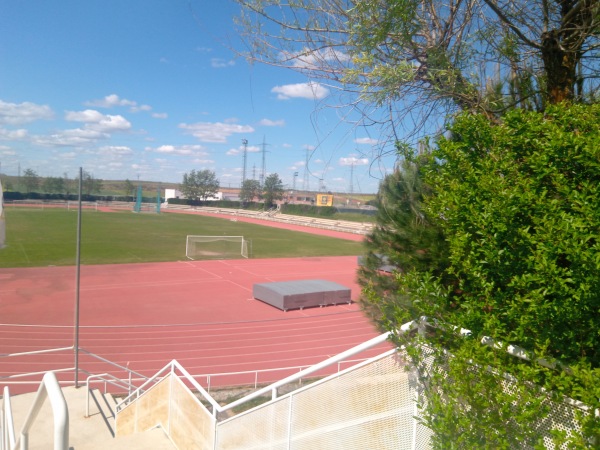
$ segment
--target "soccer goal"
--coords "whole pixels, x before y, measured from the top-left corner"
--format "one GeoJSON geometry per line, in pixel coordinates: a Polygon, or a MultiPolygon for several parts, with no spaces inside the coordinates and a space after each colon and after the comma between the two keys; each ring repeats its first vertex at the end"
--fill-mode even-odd
{"type": "Polygon", "coordinates": [[[188,235],[186,242],[186,257],[192,260],[203,259],[232,259],[241,257],[248,258],[249,256],[248,247],[249,249],[248,241],[242,236],[214,236],[188,235]]]}

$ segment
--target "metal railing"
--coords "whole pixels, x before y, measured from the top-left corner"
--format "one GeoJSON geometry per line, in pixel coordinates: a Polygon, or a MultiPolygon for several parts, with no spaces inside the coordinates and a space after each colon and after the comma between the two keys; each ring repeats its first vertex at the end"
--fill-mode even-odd
{"type": "Polygon", "coordinates": [[[220,410],[220,406],[210,395],[176,360],[173,360],[129,395],[118,403],[116,407],[117,413],[144,394],[149,388],[163,379],[166,375],[173,375],[186,380],[193,386],[212,407],[212,412],[215,417],[220,410]],[[180,371],[181,375],[177,375],[176,371],[180,371]]]}
{"type": "MultiPolygon", "coordinates": [[[[66,402],[59,384],[53,372],[48,372],[44,376],[27,415],[23,426],[19,434],[16,439],[12,436],[13,441],[8,444],[6,448],[12,450],[20,449],[25,450],[29,449],[29,433],[46,399],[50,401],[54,419],[54,431],[53,450],[69,450],[69,416],[66,402]]],[[[11,414],[2,420],[12,426],[13,422],[12,415],[12,411],[9,413],[3,408],[5,414],[11,414]]],[[[10,437],[6,438],[7,444],[10,440],[10,437]]],[[[10,405],[10,395],[8,402],[10,405]]],[[[10,435],[10,429],[7,433],[10,435]]]]}
{"type": "MultiPolygon", "coordinates": [[[[164,367],[137,389],[127,397],[117,404],[117,413],[129,404],[141,396],[152,385],[157,383],[168,374],[175,374],[175,368],[181,372],[183,378],[191,384],[213,408],[213,415],[224,412],[258,397],[270,392],[273,399],[277,398],[277,389],[285,385],[302,380],[313,374],[333,365],[337,365],[339,371],[341,363],[349,361],[349,358],[383,343],[387,341],[390,333],[388,332],[371,339],[344,352],[338,354],[312,366],[303,369],[296,373],[268,385],[224,406],[219,405],[205,389],[196,381],[195,377],[191,375],[175,360],[172,361],[164,367]]],[[[414,322],[409,322],[401,327],[401,332],[409,331],[415,327],[414,322]]]]}
{"type": "Polygon", "coordinates": [[[10,450],[15,444],[14,424],[11,404],[10,391],[8,386],[5,386],[3,390],[3,399],[2,408],[0,412],[0,429],[1,433],[0,438],[0,450],[10,450]]]}
{"type": "Polygon", "coordinates": [[[91,384],[95,382],[104,383],[104,389],[103,394],[107,394],[107,386],[111,385],[127,392],[127,395],[130,395],[132,391],[135,387],[132,383],[131,376],[127,382],[111,374],[103,373],[104,374],[91,375],[87,377],[86,382],[86,408],[85,417],[89,417],[91,390],[91,384]]]}

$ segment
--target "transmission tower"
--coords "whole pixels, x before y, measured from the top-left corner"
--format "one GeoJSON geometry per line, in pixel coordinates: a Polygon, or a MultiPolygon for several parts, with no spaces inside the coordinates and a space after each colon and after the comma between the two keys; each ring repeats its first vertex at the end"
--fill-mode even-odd
{"type": "Polygon", "coordinates": [[[264,185],[264,181],[266,174],[266,145],[265,138],[263,135],[262,152],[261,150],[262,156],[262,170],[260,176],[260,185],[262,186],[264,185]]]}
{"type": "Polygon", "coordinates": [[[244,148],[243,153],[243,165],[242,182],[242,186],[246,179],[246,175],[247,157],[247,146],[248,142],[247,139],[242,139],[242,143],[244,148]]]}
{"type": "Polygon", "coordinates": [[[308,147],[307,150],[304,169],[303,180],[303,189],[304,191],[308,191],[310,190],[309,183],[309,179],[308,166],[309,160],[310,150],[308,147]]]}

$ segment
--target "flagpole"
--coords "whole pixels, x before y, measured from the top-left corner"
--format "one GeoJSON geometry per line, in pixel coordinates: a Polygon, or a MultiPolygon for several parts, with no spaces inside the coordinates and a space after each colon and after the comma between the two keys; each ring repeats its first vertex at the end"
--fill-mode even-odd
{"type": "Polygon", "coordinates": [[[82,199],[82,169],[80,166],[79,173],[78,200],[77,234],[76,243],[76,280],[75,313],[74,321],[75,323],[74,337],[75,371],[75,388],[79,387],[78,373],[79,371],[79,306],[80,300],[79,296],[80,292],[80,254],[81,232],[82,199]]]}

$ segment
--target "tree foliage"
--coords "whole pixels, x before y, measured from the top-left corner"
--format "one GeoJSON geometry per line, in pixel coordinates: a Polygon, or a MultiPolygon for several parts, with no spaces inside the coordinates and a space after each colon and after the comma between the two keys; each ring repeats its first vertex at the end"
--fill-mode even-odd
{"type": "Polygon", "coordinates": [[[44,192],[52,194],[57,193],[63,193],[65,189],[64,183],[64,179],[61,177],[46,177],[44,180],[42,185],[44,192]]]}
{"type": "Polygon", "coordinates": [[[130,197],[132,200],[135,195],[135,187],[132,182],[128,179],[126,179],[123,186],[123,195],[126,197],[130,197]]]}
{"type": "MultiPolygon", "coordinates": [[[[396,296],[410,298],[410,309],[396,302],[383,312],[391,329],[401,323],[423,316],[471,330],[471,335],[464,340],[448,333],[439,333],[433,345],[437,368],[444,366],[444,374],[426,368],[424,356],[413,350],[413,362],[427,375],[426,422],[436,432],[439,448],[453,436],[463,447],[500,448],[539,444],[539,430],[535,424],[550,407],[539,390],[541,385],[558,400],[562,394],[581,401],[593,409],[600,407],[600,356],[600,200],[599,183],[600,105],[550,106],[544,114],[517,110],[507,113],[502,124],[494,125],[481,115],[462,115],[450,129],[449,137],[441,138],[428,164],[423,167],[424,182],[435,190],[424,198],[422,209],[447,238],[448,265],[440,276],[433,265],[428,271],[419,268],[394,274],[396,296]],[[544,359],[546,367],[503,356],[504,345],[521,345],[533,359],[544,359]],[[521,381],[518,394],[503,391],[500,377],[507,372],[521,381]],[[481,345],[481,339],[487,336],[502,347],[498,351],[481,345]],[[505,426],[510,417],[518,419],[512,428],[505,426]],[[447,349],[456,357],[448,361],[447,349]],[[487,372],[484,367],[495,367],[497,371],[487,372]],[[479,375],[465,376],[474,371],[479,375]]],[[[592,448],[600,430],[600,417],[582,415],[583,431],[570,439],[573,445],[592,448]]]]}
{"type": "Polygon", "coordinates": [[[208,170],[191,170],[190,172],[183,175],[183,180],[180,189],[186,198],[196,201],[201,200],[205,200],[210,197],[215,196],[218,192],[220,184],[216,176],[215,172],[208,170]]]}
{"type": "Polygon", "coordinates": [[[276,200],[280,200],[283,198],[284,190],[283,182],[282,181],[277,173],[274,173],[269,175],[265,178],[263,187],[262,188],[262,197],[264,201],[265,207],[270,207],[274,204],[276,200]]]}
{"type": "Polygon", "coordinates": [[[40,178],[38,174],[32,169],[26,169],[23,174],[21,182],[26,192],[29,193],[36,191],[38,189],[40,182],[40,178]]]}
{"type": "Polygon", "coordinates": [[[539,110],[563,100],[581,100],[598,96],[598,68],[600,24],[600,6],[596,0],[392,0],[301,0],[293,2],[254,0],[236,0],[244,9],[239,21],[239,30],[246,43],[246,50],[242,52],[250,60],[293,69],[308,76],[317,90],[320,83],[340,93],[340,100],[365,114],[363,124],[387,122],[394,126],[388,136],[393,139],[407,117],[405,133],[420,130],[426,125],[435,125],[449,112],[460,110],[479,112],[493,119],[514,106],[539,110]],[[384,109],[372,109],[373,104],[384,109]]]}
{"type": "Polygon", "coordinates": [[[377,211],[375,228],[365,239],[367,250],[364,261],[359,270],[359,281],[369,295],[363,297],[362,307],[375,322],[385,323],[386,313],[391,308],[399,306],[410,309],[411,305],[410,298],[397,292],[395,276],[390,275],[389,271],[409,272],[413,270],[424,271],[431,269],[436,276],[443,276],[447,258],[445,237],[440,228],[426,214],[422,206],[424,198],[431,190],[423,181],[420,171],[429,158],[426,153],[415,155],[400,145],[398,151],[402,157],[401,162],[394,172],[385,177],[380,186],[375,204],[377,211]]]}
{"type": "Polygon", "coordinates": [[[82,190],[83,194],[88,195],[99,193],[102,189],[102,180],[95,178],[92,173],[88,172],[84,170],[82,174],[82,190]]]}
{"type": "Polygon", "coordinates": [[[67,198],[69,196],[74,188],[74,182],[73,180],[69,178],[68,173],[65,172],[63,175],[63,184],[62,182],[63,188],[63,192],[67,198]]]}
{"type": "Polygon", "coordinates": [[[262,192],[259,180],[250,179],[245,179],[242,184],[239,196],[242,202],[253,202],[257,199],[261,199],[262,192]]]}

